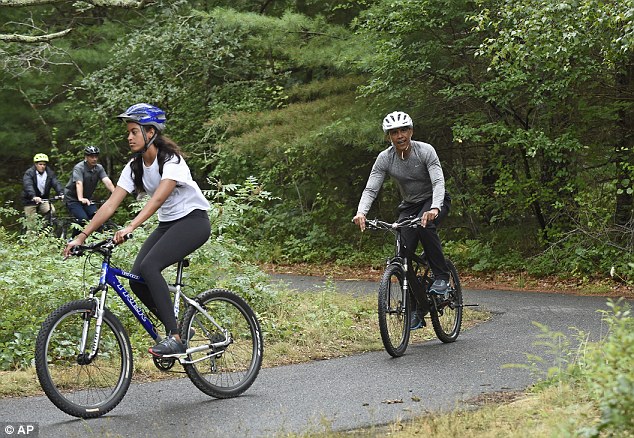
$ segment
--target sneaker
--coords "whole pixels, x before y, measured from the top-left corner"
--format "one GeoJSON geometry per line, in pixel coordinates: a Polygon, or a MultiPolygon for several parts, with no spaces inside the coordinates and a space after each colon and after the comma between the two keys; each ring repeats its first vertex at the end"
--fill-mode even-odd
{"type": "Polygon", "coordinates": [[[184,354],[186,353],[186,349],[184,344],[180,341],[176,340],[173,336],[168,336],[161,341],[156,345],[152,347],[147,351],[153,355],[159,357],[172,357],[184,354]]]}
{"type": "Polygon", "coordinates": [[[412,313],[410,323],[410,330],[414,330],[419,329],[425,326],[426,325],[425,323],[423,311],[417,310],[412,313]]]}
{"type": "Polygon", "coordinates": [[[447,281],[443,280],[435,280],[430,289],[430,294],[445,295],[448,289],[448,285],[447,281]]]}

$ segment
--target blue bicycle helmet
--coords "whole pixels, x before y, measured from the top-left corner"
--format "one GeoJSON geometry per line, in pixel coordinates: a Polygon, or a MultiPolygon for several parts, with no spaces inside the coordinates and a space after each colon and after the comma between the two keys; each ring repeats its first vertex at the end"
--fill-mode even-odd
{"type": "Polygon", "coordinates": [[[130,107],[123,113],[116,116],[126,122],[135,122],[142,126],[151,126],[157,129],[158,131],[162,131],[165,127],[166,119],[165,112],[158,107],[145,103],[138,103],[130,107]]]}

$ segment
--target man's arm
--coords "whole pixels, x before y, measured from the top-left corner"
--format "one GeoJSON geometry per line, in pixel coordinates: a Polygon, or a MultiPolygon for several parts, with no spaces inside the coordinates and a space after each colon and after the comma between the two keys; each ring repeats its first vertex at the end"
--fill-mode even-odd
{"type": "Polygon", "coordinates": [[[358,225],[362,232],[365,230],[366,215],[381,188],[387,172],[386,163],[387,163],[385,154],[380,154],[377,158],[374,164],[358,205],[357,212],[353,219],[353,222],[358,225]]]}
{"type": "Polygon", "coordinates": [[[367,181],[366,186],[362,194],[358,207],[357,212],[366,215],[377,196],[379,191],[381,188],[387,173],[387,156],[381,153],[377,158],[373,166],[367,181]]]}
{"type": "Polygon", "coordinates": [[[432,198],[432,202],[429,211],[424,212],[421,218],[421,223],[424,228],[427,224],[437,218],[443,205],[445,193],[445,183],[444,176],[440,162],[436,152],[432,147],[427,159],[427,167],[432,185],[432,189],[433,193],[432,198]]]}
{"type": "Polygon", "coordinates": [[[108,190],[112,193],[114,192],[115,188],[114,184],[113,183],[110,179],[110,178],[106,176],[106,177],[103,178],[102,181],[108,190]]]}
{"type": "Polygon", "coordinates": [[[23,187],[26,194],[26,197],[31,200],[36,196],[33,178],[29,171],[27,170],[24,175],[23,178],[23,187]]]}
{"type": "Polygon", "coordinates": [[[82,204],[89,205],[91,201],[83,196],[83,181],[79,180],[75,182],[75,186],[76,190],[77,198],[82,204]]]}

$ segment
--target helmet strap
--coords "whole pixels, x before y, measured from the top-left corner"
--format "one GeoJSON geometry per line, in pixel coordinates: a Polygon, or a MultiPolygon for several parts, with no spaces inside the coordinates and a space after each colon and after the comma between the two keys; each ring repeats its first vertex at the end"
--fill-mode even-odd
{"type": "Polygon", "coordinates": [[[158,132],[156,128],[154,128],[154,134],[150,140],[148,142],[146,131],[144,126],[140,125],[141,126],[141,130],[144,140],[145,145],[142,153],[145,153],[148,149],[154,142],[158,136],[158,132]]]}

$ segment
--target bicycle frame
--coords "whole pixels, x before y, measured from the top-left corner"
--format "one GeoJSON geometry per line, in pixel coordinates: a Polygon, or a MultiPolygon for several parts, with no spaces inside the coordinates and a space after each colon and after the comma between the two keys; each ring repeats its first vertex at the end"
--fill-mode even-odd
{"type": "MultiPolygon", "coordinates": [[[[118,276],[145,284],[143,278],[139,276],[110,265],[110,253],[106,251],[100,251],[104,257],[102,264],[99,282],[98,286],[90,289],[90,298],[95,301],[97,318],[93,345],[87,359],[92,360],[96,355],[98,350],[108,287],[112,287],[150,336],[158,343],[162,340],[157,328],[119,280],[118,276]],[[96,296],[101,290],[101,298],[96,296]]],[[[188,348],[185,353],[189,354],[213,348],[217,349],[229,345],[232,341],[230,333],[216,322],[197,301],[186,296],[182,291],[182,279],[183,269],[188,261],[182,260],[178,263],[176,283],[169,285],[170,292],[175,293],[174,302],[174,308],[175,314],[178,320],[180,298],[184,300],[187,304],[193,306],[208,319],[218,330],[224,334],[225,341],[203,345],[193,348],[188,348]]],[[[90,317],[85,319],[80,350],[80,356],[85,356],[90,317]]],[[[189,361],[183,358],[178,359],[183,364],[190,364],[216,356],[222,353],[212,353],[195,361],[189,361]]]]}
{"type": "MultiPolygon", "coordinates": [[[[397,222],[390,224],[389,223],[377,220],[369,220],[369,225],[376,229],[383,229],[388,230],[395,235],[395,249],[394,256],[388,259],[387,260],[386,265],[395,264],[399,264],[404,273],[403,284],[403,291],[406,296],[409,291],[414,295],[417,301],[427,299],[423,296],[415,296],[418,295],[414,290],[410,290],[410,286],[408,278],[410,263],[406,255],[401,256],[402,250],[401,233],[400,229],[406,227],[416,227],[417,222],[419,222],[419,218],[408,218],[399,223],[397,222]]],[[[419,264],[425,264],[425,261],[420,257],[414,254],[413,260],[419,264]]]]}

